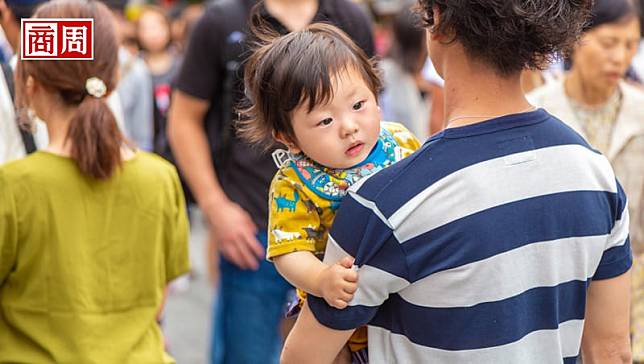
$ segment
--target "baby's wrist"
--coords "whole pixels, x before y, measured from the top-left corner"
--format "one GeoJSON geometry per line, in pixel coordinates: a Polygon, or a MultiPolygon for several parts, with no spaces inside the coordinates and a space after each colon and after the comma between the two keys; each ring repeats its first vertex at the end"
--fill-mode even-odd
{"type": "Polygon", "coordinates": [[[314,285],[317,292],[317,296],[322,298],[326,298],[326,290],[325,283],[327,279],[327,275],[328,267],[325,267],[318,272],[315,283],[314,285]]]}

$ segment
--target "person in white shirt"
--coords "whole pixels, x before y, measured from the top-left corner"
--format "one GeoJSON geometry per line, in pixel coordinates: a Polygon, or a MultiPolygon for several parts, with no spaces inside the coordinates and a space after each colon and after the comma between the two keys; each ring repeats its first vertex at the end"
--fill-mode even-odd
{"type": "Polygon", "coordinates": [[[0,165],[9,161],[21,158],[25,155],[25,148],[18,129],[15,119],[14,109],[11,95],[5,79],[4,73],[0,72],[0,165]]]}

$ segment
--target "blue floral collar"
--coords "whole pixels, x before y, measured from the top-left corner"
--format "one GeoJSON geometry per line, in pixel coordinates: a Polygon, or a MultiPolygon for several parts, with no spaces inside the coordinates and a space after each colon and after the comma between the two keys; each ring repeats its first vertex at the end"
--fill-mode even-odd
{"type": "Polygon", "coordinates": [[[337,202],[334,206],[337,208],[341,199],[345,196],[347,191],[354,183],[363,178],[389,166],[401,158],[396,151],[398,144],[391,133],[382,127],[381,129],[378,142],[365,160],[357,165],[347,169],[335,169],[326,167],[312,160],[301,153],[296,155],[290,155],[289,166],[293,168],[304,184],[311,190],[319,196],[325,199],[337,202]]]}

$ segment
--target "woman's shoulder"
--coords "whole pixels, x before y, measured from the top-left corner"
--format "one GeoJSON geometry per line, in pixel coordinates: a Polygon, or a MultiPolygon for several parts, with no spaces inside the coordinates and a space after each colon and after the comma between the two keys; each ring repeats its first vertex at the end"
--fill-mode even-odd
{"type": "Polygon", "coordinates": [[[638,87],[627,82],[623,81],[620,83],[620,87],[625,98],[635,102],[640,108],[644,100],[644,89],[638,87]]]}
{"type": "Polygon", "coordinates": [[[4,164],[0,165],[0,174],[6,179],[15,179],[25,183],[29,178],[37,176],[44,173],[49,174],[53,171],[58,172],[66,168],[69,164],[66,158],[58,156],[54,154],[42,151],[37,151],[22,158],[8,162],[4,164]]]}
{"type": "Polygon", "coordinates": [[[122,178],[134,184],[149,185],[171,185],[178,181],[178,172],[175,166],[160,156],[149,152],[137,151],[133,158],[123,162],[122,171],[122,178]]]}
{"type": "Polygon", "coordinates": [[[177,168],[171,163],[162,157],[156,154],[138,150],[132,159],[124,161],[123,165],[125,169],[129,168],[134,169],[140,173],[137,174],[144,174],[152,178],[158,178],[165,175],[174,176],[177,172],[177,168]]]}
{"type": "MultiPolygon", "coordinates": [[[[167,171],[172,170],[176,170],[176,167],[171,163],[162,157],[156,154],[138,150],[134,155],[131,161],[135,161],[138,166],[144,168],[149,168],[155,170],[167,171]]],[[[124,162],[127,163],[128,161],[124,162]]]]}

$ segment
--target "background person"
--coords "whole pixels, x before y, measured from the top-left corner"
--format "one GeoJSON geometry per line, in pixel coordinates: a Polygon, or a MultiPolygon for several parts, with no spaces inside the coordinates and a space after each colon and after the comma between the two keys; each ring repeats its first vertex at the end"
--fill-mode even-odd
{"type": "MultiPolygon", "coordinates": [[[[221,251],[219,290],[214,309],[211,363],[274,363],[278,361],[282,343],[278,330],[290,287],[264,257],[267,241],[268,189],[276,168],[269,153],[262,153],[240,140],[232,128],[238,117],[233,111],[243,97],[243,60],[247,59],[249,47],[246,41],[248,16],[255,1],[247,0],[217,2],[211,5],[194,28],[173,93],[168,125],[168,133],[173,152],[190,188],[209,223],[212,245],[221,251]]],[[[339,26],[363,48],[369,56],[373,55],[373,43],[369,21],[356,5],[346,0],[269,0],[258,4],[261,18],[281,34],[301,29],[312,22],[327,21],[339,26]]]]}
{"type": "MultiPolygon", "coordinates": [[[[296,314],[308,294],[323,298],[333,307],[344,308],[352,298],[358,276],[352,269],[352,259],[346,258],[328,265],[321,262],[331,226],[337,209],[348,188],[359,180],[395,163],[419,148],[420,142],[400,123],[382,122],[377,97],[381,84],[377,69],[359,48],[338,28],[325,24],[313,24],[301,30],[282,36],[254,28],[262,43],[249,58],[245,72],[245,85],[251,106],[245,110],[246,119],[239,125],[240,133],[251,142],[269,147],[278,141],[288,147],[288,151],[276,151],[273,155],[279,168],[270,186],[267,260],[271,260],[284,278],[298,288],[299,303],[289,314],[296,314]]],[[[354,362],[363,363],[367,357],[366,328],[362,328],[353,335],[348,344],[354,362]]]]}
{"type": "Polygon", "coordinates": [[[383,91],[380,97],[380,103],[384,120],[399,122],[406,126],[411,132],[422,140],[429,136],[429,128],[431,93],[428,81],[423,78],[422,72],[427,56],[427,51],[425,45],[425,32],[420,26],[420,17],[409,8],[405,6],[393,19],[393,40],[388,57],[379,62],[379,66],[383,71],[383,91]]]}
{"type": "Polygon", "coordinates": [[[630,0],[596,0],[589,23],[579,44],[571,54],[571,68],[562,79],[552,82],[530,94],[531,100],[565,122],[586,139],[595,148],[608,158],[629,199],[630,229],[630,240],[634,254],[632,316],[632,329],[633,357],[635,361],[644,361],[644,169],[642,165],[644,155],[644,92],[624,81],[624,76],[638,48],[640,41],[640,24],[635,8],[630,0]]]}
{"type": "Polygon", "coordinates": [[[49,143],[46,149],[0,167],[0,335],[0,362],[135,363],[175,363],[164,351],[162,335],[156,319],[162,304],[166,284],[189,269],[187,241],[188,227],[183,197],[176,171],[171,165],[156,156],[129,148],[105,100],[116,84],[118,46],[109,9],[97,1],[55,0],[43,4],[35,13],[36,18],[94,18],[94,61],[18,61],[16,82],[18,106],[30,109],[45,122],[49,133],[49,143]]]}

